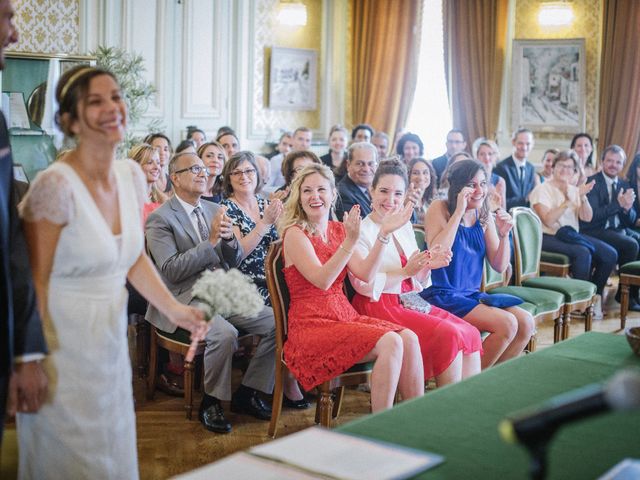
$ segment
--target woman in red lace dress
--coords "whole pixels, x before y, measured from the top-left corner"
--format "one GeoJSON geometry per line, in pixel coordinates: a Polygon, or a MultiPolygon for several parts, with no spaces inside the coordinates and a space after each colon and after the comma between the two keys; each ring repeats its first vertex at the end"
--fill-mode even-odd
{"type": "Polygon", "coordinates": [[[360,214],[358,205],[345,215],[344,223],[329,221],[332,204],[336,197],[333,175],[327,166],[313,164],[305,168],[294,181],[280,225],[280,231],[284,241],[285,276],[290,295],[288,338],[283,351],[289,368],[305,389],[310,389],[341,373],[357,363],[375,361],[371,381],[371,401],[373,413],[391,407],[397,388],[404,400],[423,395],[423,369],[418,340],[414,333],[389,322],[357,314],[343,292],[343,282],[346,275],[346,267],[359,236],[360,214]]]}

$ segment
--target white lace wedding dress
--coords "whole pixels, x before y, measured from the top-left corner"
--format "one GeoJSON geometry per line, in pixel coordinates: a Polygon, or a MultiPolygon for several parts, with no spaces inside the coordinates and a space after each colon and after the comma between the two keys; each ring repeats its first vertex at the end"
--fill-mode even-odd
{"type": "Polygon", "coordinates": [[[44,362],[49,381],[49,399],[37,414],[22,414],[18,416],[19,452],[20,456],[19,475],[20,479],[138,479],[138,473],[135,420],[127,339],[127,293],[125,287],[127,273],[142,251],[143,239],[141,212],[146,187],[140,169],[133,161],[114,161],[118,189],[121,235],[114,236],[81,179],[67,163],[55,163],[37,177],[20,210],[27,220],[46,219],[54,223],[64,225],[56,248],[48,291],[48,315],[42,320],[50,353],[44,362]]]}

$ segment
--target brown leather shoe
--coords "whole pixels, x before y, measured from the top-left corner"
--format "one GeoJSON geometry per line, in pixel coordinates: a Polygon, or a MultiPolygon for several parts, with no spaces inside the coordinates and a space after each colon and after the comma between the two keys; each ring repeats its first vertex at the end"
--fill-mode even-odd
{"type": "Polygon", "coordinates": [[[184,397],[184,390],[180,384],[176,381],[170,379],[168,375],[163,373],[160,376],[158,380],[157,388],[163,392],[169,395],[180,397],[184,397]]]}

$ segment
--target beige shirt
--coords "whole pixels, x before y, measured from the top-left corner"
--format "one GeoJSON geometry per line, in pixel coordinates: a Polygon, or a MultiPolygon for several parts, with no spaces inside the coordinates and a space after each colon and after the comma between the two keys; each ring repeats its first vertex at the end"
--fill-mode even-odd
{"type": "MultiPolygon", "coordinates": [[[[570,226],[579,232],[579,222],[578,211],[582,203],[579,194],[578,186],[568,185],[568,197],[571,202],[558,219],[553,225],[547,225],[542,221],[542,229],[544,234],[554,235],[561,226],[570,226]]],[[[547,181],[539,185],[532,190],[529,196],[529,200],[532,207],[537,204],[541,204],[550,209],[557,208],[565,202],[565,197],[562,191],[547,181]]]]}

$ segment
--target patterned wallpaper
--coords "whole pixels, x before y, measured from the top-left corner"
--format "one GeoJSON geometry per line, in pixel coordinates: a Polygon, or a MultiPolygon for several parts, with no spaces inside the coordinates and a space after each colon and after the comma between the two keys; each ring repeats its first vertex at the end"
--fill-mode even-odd
{"type": "MultiPolygon", "coordinates": [[[[550,39],[585,38],[586,60],[586,131],[597,137],[597,130],[599,77],[602,36],[602,20],[603,0],[583,0],[571,2],[574,13],[574,22],[568,27],[549,29],[542,28],[538,23],[537,17],[542,0],[517,0],[516,7],[515,32],[514,39],[550,39]]],[[[573,135],[559,134],[539,135],[551,139],[557,139],[571,138],[573,135]]]]}
{"type": "Polygon", "coordinates": [[[12,0],[16,13],[15,21],[19,34],[19,42],[8,50],[21,52],[56,53],[66,53],[75,54],[79,53],[79,0],[12,0]]]}
{"type": "MultiPolygon", "coordinates": [[[[323,58],[321,50],[322,20],[322,0],[304,0],[307,10],[307,25],[303,27],[287,27],[278,25],[277,18],[279,0],[255,0],[252,6],[253,18],[252,38],[253,42],[253,59],[251,76],[252,110],[250,120],[250,136],[263,137],[268,140],[277,139],[281,129],[292,130],[299,126],[307,126],[313,130],[320,128],[320,110],[306,111],[273,110],[268,108],[269,68],[271,46],[314,49],[318,51],[318,75],[322,70],[323,58]]],[[[320,102],[322,85],[317,81],[317,98],[320,102]]]]}

